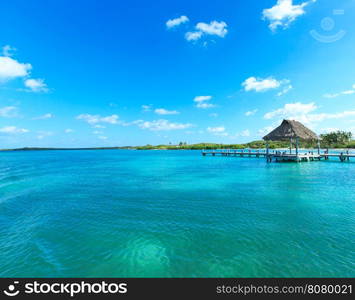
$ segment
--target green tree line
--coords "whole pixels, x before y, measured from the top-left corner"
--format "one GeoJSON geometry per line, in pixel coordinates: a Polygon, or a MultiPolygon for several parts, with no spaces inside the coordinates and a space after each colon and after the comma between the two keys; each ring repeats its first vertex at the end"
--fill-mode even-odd
{"type": "MultiPolygon", "coordinates": [[[[155,146],[151,145],[141,146],[135,147],[135,149],[142,150],[151,150],[155,149],[159,150],[191,150],[214,149],[243,149],[248,148],[253,149],[266,148],[266,142],[262,140],[258,140],[247,143],[241,144],[228,144],[206,143],[188,144],[185,142],[181,142],[177,145],[157,145],[155,146]]],[[[343,131],[337,131],[324,134],[320,134],[320,144],[321,148],[355,148],[355,140],[352,140],[352,133],[343,131]]],[[[290,148],[290,141],[269,141],[269,149],[284,148],[290,148]]],[[[300,141],[299,147],[304,148],[317,148],[318,141],[300,141]]],[[[292,147],[295,148],[295,144],[293,141],[292,147]]]]}

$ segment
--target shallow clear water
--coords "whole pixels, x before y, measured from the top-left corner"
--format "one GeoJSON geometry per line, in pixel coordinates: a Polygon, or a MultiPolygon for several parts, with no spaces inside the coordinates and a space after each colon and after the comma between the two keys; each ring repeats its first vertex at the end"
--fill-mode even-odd
{"type": "Polygon", "coordinates": [[[337,161],[299,163],[267,163],[263,158],[202,157],[199,151],[44,151],[0,153],[0,276],[33,277],[61,276],[66,277],[310,277],[355,277],[355,196],[355,162],[341,163],[337,161]]]}

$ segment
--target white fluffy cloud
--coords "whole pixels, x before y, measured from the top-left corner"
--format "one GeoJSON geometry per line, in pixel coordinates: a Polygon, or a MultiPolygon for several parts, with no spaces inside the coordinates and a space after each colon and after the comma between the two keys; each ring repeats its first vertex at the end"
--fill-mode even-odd
{"type": "Polygon", "coordinates": [[[9,45],[5,45],[2,49],[2,56],[0,56],[0,82],[6,82],[18,78],[24,78],[24,84],[28,91],[37,92],[47,92],[48,88],[43,79],[33,79],[29,78],[30,72],[32,69],[32,65],[28,63],[22,63],[11,57],[12,56],[12,52],[17,50],[9,45]]]}
{"type": "Polygon", "coordinates": [[[227,26],[226,22],[221,21],[223,22],[211,21],[213,22],[207,23],[200,22],[196,25],[196,29],[197,29],[203,33],[205,34],[212,35],[216,35],[223,38],[228,33],[227,26]]]}
{"type": "Polygon", "coordinates": [[[175,110],[167,110],[163,108],[157,108],[159,109],[155,109],[154,112],[159,115],[174,115],[179,114],[179,112],[175,110]]]}
{"type": "Polygon", "coordinates": [[[305,7],[309,4],[317,0],[312,0],[304,2],[300,4],[294,5],[292,0],[277,0],[277,3],[272,7],[268,9],[263,9],[263,19],[268,20],[270,24],[269,23],[269,27],[273,32],[279,27],[287,28],[292,22],[296,20],[296,18],[304,14],[305,14],[305,7]]]}
{"type": "Polygon", "coordinates": [[[153,131],[162,131],[179,130],[189,128],[193,126],[192,124],[188,123],[182,124],[184,123],[174,123],[167,121],[169,120],[162,119],[158,119],[160,120],[149,121],[145,121],[141,120],[135,121],[135,124],[139,126],[141,129],[145,129],[153,131]]]}
{"type": "Polygon", "coordinates": [[[4,117],[9,118],[16,117],[17,115],[17,107],[13,106],[5,106],[7,107],[0,108],[0,117],[4,117]]]}
{"type": "Polygon", "coordinates": [[[66,133],[70,133],[74,132],[74,130],[69,128],[67,130],[66,128],[64,132],[66,133]]]}
{"type": "Polygon", "coordinates": [[[83,114],[81,114],[77,116],[76,119],[81,120],[83,120],[91,125],[94,125],[98,123],[102,123],[117,124],[119,123],[119,117],[118,115],[114,115],[103,117],[102,117],[99,115],[83,114]]]}
{"type": "Polygon", "coordinates": [[[173,19],[169,19],[166,23],[167,28],[169,28],[169,29],[180,25],[189,21],[189,18],[188,17],[183,15],[178,18],[173,19]]]}
{"type": "Polygon", "coordinates": [[[253,77],[249,77],[242,83],[242,87],[243,85],[245,91],[249,91],[262,92],[272,89],[276,89],[278,88],[283,84],[287,82],[288,84],[289,80],[283,80],[279,81],[275,78],[271,77],[264,79],[253,77]]]}
{"type": "Polygon", "coordinates": [[[32,68],[31,64],[25,63],[21,63],[14,59],[10,57],[6,56],[0,56],[0,81],[6,81],[21,77],[29,76],[29,72],[32,68]]]}
{"type": "Polygon", "coordinates": [[[245,116],[250,116],[255,115],[258,110],[259,109],[253,109],[255,110],[247,111],[245,114],[245,116]]]}
{"type": "Polygon", "coordinates": [[[189,41],[195,41],[201,38],[202,36],[202,32],[198,31],[194,31],[196,32],[187,32],[185,35],[186,40],[189,41]]]}
{"type": "Polygon", "coordinates": [[[48,92],[49,90],[43,79],[26,79],[24,82],[25,85],[30,91],[35,92],[48,92]]]}
{"type": "Polygon", "coordinates": [[[0,129],[0,133],[11,134],[26,133],[30,131],[27,129],[22,128],[18,128],[15,126],[6,126],[1,128],[0,129]]]}
{"type": "MultiPolygon", "coordinates": [[[[228,31],[227,27],[228,27],[227,23],[223,21],[218,21],[214,20],[209,23],[199,22],[193,27],[193,29],[185,33],[185,39],[188,41],[196,41],[200,39],[204,36],[215,36],[223,38],[227,35],[228,31]]],[[[173,19],[168,20],[166,23],[167,28],[169,29],[177,27],[182,24],[189,22],[189,18],[183,15],[183,16],[173,19]]],[[[208,44],[205,40],[204,45],[208,44]]]]}
{"type": "Polygon", "coordinates": [[[354,117],[355,115],[355,110],[351,111],[345,111],[337,113],[323,113],[306,115],[305,118],[306,122],[320,122],[329,119],[341,119],[349,117],[354,117]]]}
{"type": "Polygon", "coordinates": [[[295,103],[285,104],[284,107],[280,108],[276,110],[265,114],[264,117],[266,119],[271,119],[278,116],[285,117],[296,116],[302,114],[307,114],[317,109],[317,107],[314,102],[306,104],[305,104],[298,102],[295,103]]]}
{"type": "Polygon", "coordinates": [[[311,124],[317,122],[321,122],[325,120],[332,119],[340,119],[350,117],[355,117],[355,110],[351,111],[346,111],[335,113],[312,113],[319,108],[313,102],[304,104],[304,103],[297,102],[295,103],[285,104],[284,107],[278,109],[265,114],[264,117],[266,119],[272,119],[277,117],[279,118],[294,119],[306,124],[311,124]]]}
{"type": "Polygon", "coordinates": [[[196,31],[188,32],[185,35],[186,40],[191,41],[195,41],[199,39],[204,35],[218,36],[219,37],[224,38],[228,32],[227,28],[228,26],[226,22],[222,21],[220,22],[216,21],[212,21],[209,23],[199,22],[195,27],[196,31]]]}
{"type": "Polygon", "coordinates": [[[199,102],[208,101],[212,99],[212,96],[197,96],[194,98],[194,102],[199,102]]]}
{"type": "Polygon", "coordinates": [[[206,109],[210,108],[215,107],[215,105],[211,103],[207,102],[210,101],[212,98],[212,96],[197,96],[194,98],[194,102],[197,103],[196,106],[197,108],[206,109]]]}

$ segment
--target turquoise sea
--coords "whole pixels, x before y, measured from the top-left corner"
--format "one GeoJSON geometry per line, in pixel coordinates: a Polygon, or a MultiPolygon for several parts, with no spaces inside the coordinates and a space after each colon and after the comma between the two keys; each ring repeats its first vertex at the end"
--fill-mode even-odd
{"type": "Polygon", "coordinates": [[[163,151],[92,150],[86,151],[33,151],[0,153],[0,277],[355,277],[355,161],[342,163],[338,161],[294,163],[267,163],[263,158],[202,157],[199,151],[163,151]]]}

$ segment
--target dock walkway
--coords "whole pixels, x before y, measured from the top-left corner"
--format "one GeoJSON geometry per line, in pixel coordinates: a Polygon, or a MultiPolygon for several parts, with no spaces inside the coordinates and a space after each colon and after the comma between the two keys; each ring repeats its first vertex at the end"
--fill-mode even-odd
{"type": "Polygon", "coordinates": [[[266,158],[268,162],[277,161],[294,161],[298,162],[305,161],[314,161],[323,159],[325,160],[329,160],[329,158],[336,157],[342,162],[351,160],[349,158],[355,158],[355,154],[348,151],[337,153],[330,153],[327,151],[323,151],[323,153],[316,151],[311,151],[295,153],[291,153],[288,151],[283,151],[275,150],[267,152],[266,150],[258,150],[242,149],[238,150],[230,149],[223,149],[219,150],[218,149],[214,150],[202,150],[202,156],[228,156],[251,157],[255,157],[257,158],[262,157],[266,158]]]}

